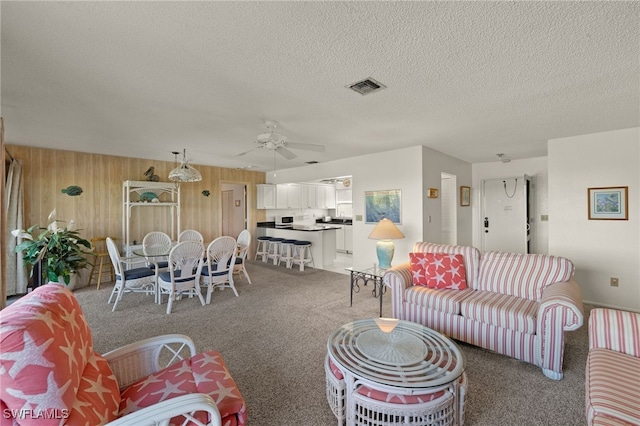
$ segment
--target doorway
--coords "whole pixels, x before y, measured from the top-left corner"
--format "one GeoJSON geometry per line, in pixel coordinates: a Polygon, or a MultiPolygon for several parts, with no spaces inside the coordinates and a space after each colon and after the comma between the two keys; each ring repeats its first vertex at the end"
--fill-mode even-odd
{"type": "Polygon", "coordinates": [[[230,236],[236,239],[240,232],[246,228],[247,221],[246,200],[246,185],[240,184],[235,184],[223,183],[221,186],[221,221],[222,225],[221,236],[230,236]]]}
{"type": "Polygon", "coordinates": [[[485,180],[481,181],[481,216],[482,220],[481,227],[482,252],[493,251],[498,251],[516,253],[530,253],[530,247],[530,185],[530,178],[524,175],[517,177],[485,180]]]}
{"type": "Polygon", "coordinates": [[[457,177],[458,176],[446,173],[441,173],[441,230],[441,244],[457,245],[457,195],[456,191],[457,185],[457,177]]]}

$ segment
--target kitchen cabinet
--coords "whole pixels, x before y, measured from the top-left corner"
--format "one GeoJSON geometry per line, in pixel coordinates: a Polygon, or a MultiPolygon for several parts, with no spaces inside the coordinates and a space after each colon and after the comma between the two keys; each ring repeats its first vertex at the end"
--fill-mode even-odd
{"type": "Polygon", "coordinates": [[[303,198],[303,208],[313,208],[313,209],[317,208],[317,185],[303,184],[302,186],[303,192],[302,190],[303,198]]]}
{"type": "Polygon", "coordinates": [[[270,184],[257,184],[257,209],[276,209],[276,185],[270,184]]]}
{"type": "Polygon", "coordinates": [[[335,192],[335,187],[328,185],[317,185],[317,208],[328,209],[333,209],[336,207],[335,192]]]}
{"type": "Polygon", "coordinates": [[[285,184],[257,184],[257,209],[279,209],[302,208],[333,209],[336,208],[335,189],[332,185],[312,184],[289,183],[285,184]]]}
{"type": "Polygon", "coordinates": [[[302,208],[302,190],[300,184],[277,184],[276,187],[276,209],[298,208],[302,208]]]}

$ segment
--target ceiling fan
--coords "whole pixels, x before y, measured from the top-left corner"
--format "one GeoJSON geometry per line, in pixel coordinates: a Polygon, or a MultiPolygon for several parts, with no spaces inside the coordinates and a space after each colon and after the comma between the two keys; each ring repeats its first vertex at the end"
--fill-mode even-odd
{"type": "Polygon", "coordinates": [[[237,156],[242,156],[257,149],[266,149],[276,152],[289,160],[297,157],[298,156],[287,148],[289,148],[313,151],[321,152],[325,152],[325,145],[289,142],[286,137],[281,134],[274,132],[278,125],[277,121],[267,120],[264,122],[269,132],[258,135],[258,136],[255,142],[257,146],[249,150],[236,155],[237,156]]]}

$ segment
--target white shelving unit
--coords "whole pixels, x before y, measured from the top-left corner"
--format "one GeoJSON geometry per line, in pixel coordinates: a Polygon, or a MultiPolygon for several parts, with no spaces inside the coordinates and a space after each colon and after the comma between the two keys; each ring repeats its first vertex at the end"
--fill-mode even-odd
{"type": "Polygon", "coordinates": [[[123,208],[122,212],[123,216],[122,227],[123,249],[127,256],[132,255],[131,251],[135,248],[131,240],[131,213],[133,208],[162,208],[167,210],[171,220],[170,225],[171,229],[167,232],[175,242],[180,232],[180,187],[172,182],[125,181],[123,181],[123,208]],[[163,200],[157,202],[147,201],[143,201],[143,194],[150,196],[154,194],[158,200],[163,200]]]}

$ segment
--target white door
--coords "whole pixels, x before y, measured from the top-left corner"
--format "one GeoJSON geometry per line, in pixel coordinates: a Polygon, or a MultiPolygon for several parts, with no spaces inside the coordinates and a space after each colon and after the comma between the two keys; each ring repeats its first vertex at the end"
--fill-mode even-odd
{"type": "Polygon", "coordinates": [[[441,243],[445,244],[456,245],[457,243],[457,193],[456,189],[457,185],[457,176],[441,172],[441,224],[442,228],[441,239],[441,243]]]}
{"type": "Polygon", "coordinates": [[[232,236],[236,238],[238,234],[233,234],[233,218],[234,220],[233,211],[233,190],[223,190],[222,193],[222,236],[232,236]]]}
{"type": "Polygon", "coordinates": [[[521,176],[516,178],[509,178],[485,180],[481,181],[482,200],[481,215],[482,252],[497,251],[521,253],[528,253],[529,226],[528,221],[528,177],[521,176]]]}

